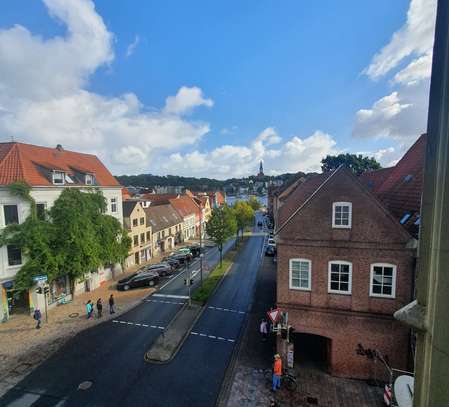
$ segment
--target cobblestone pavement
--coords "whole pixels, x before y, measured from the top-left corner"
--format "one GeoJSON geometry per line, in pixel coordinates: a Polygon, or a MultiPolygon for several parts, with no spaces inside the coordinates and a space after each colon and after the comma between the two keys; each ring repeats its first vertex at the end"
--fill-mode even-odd
{"type": "MultiPolygon", "coordinates": [[[[77,295],[73,301],[53,308],[48,311],[48,323],[45,322],[45,313],[43,312],[42,326],[40,330],[35,329],[36,321],[29,315],[13,315],[6,323],[0,323],[0,396],[26,375],[36,366],[58,349],[69,339],[81,331],[113,317],[109,312],[108,300],[111,293],[114,294],[116,312],[113,316],[116,317],[130,309],[155,290],[154,288],[141,288],[124,292],[115,290],[115,280],[108,280],[100,287],[89,292],[77,295]],[[103,301],[103,317],[86,320],[85,303],[90,299],[94,304],[101,297],[103,301]]],[[[135,271],[138,267],[133,267],[115,278],[118,280],[135,271]]],[[[160,259],[156,258],[149,261],[153,263],[160,259]]]]}
{"type": "Polygon", "coordinates": [[[229,383],[225,386],[230,390],[226,401],[219,405],[229,407],[260,407],[270,406],[271,400],[275,399],[279,407],[310,407],[314,406],[329,407],[382,407],[382,389],[378,387],[373,387],[362,381],[336,378],[311,365],[301,365],[295,372],[298,384],[297,388],[293,393],[283,388],[275,394],[271,393],[270,381],[265,378],[266,370],[271,368],[271,363],[275,349],[275,338],[271,337],[264,343],[258,334],[260,319],[265,316],[265,312],[275,303],[276,279],[275,267],[271,259],[265,258],[258,276],[254,300],[249,316],[232,372],[228,375],[229,383]]]}

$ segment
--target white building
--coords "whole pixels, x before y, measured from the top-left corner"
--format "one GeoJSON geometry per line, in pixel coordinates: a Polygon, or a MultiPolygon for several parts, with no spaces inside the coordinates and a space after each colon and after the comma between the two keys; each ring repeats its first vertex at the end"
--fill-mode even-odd
{"type": "MultiPolygon", "coordinates": [[[[84,190],[94,187],[100,189],[107,201],[107,213],[117,218],[123,225],[122,210],[122,196],[121,187],[117,181],[96,156],[64,150],[59,144],[56,148],[49,148],[14,142],[0,143],[0,230],[9,224],[23,222],[31,212],[29,203],[11,194],[8,187],[12,183],[22,181],[28,184],[31,188],[31,195],[37,204],[38,213],[45,209],[49,209],[65,188],[80,188],[84,190]]],[[[31,312],[36,306],[43,307],[43,295],[38,295],[33,288],[27,293],[19,293],[14,290],[14,278],[24,261],[21,251],[15,246],[2,246],[0,250],[0,321],[6,320],[12,312],[31,312]]],[[[110,267],[94,273],[87,273],[83,281],[78,281],[75,285],[75,293],[95,289],[104,281],[112,277],[112,271],[110,267]]],[[[50,305],[55,304],[62,295],[71,296],[68,279],[62,278],[52,284],[48,297],[50,305]]]]}

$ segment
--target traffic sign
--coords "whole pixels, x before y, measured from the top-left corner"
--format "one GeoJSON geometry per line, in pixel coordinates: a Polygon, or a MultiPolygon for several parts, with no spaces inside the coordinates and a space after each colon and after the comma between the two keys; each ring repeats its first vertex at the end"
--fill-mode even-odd
{"type": "Polygon", "coordinates": [[[43,282],[47,281],[47,276],[45,275],[38,275],[40,276],[35,276],[33,277],[33,281],[38,282],[45,281],[43,282]]]}
{"type": "Polygon", "coordinates": [[[279,319],[281,315],[281,310],[279,309],[274,309],[267,312],[268,319],[269,318],[272,322],[274,324],[276,324],[279,319]]]}

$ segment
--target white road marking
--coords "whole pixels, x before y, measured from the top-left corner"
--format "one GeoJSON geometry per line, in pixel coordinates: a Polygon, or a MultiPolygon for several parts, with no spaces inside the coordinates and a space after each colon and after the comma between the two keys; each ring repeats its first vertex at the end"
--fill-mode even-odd
{"type": "Polygon", "coordinates": [[[236,342],[235,341],[234,339],[227,339],[220,336],[210,335],[208,335],[203,333],[193,332],[193,331],[189,333],[196,336],[206,337],[210,339],[213,339],[222,341],[226,341],[232,343],[236,342]]]}
{"type": "MultiPolygon", "coordinates": [[[[179,277],[184,274],[187,270],[187,268],[184,269],[168,281],[165,284],[160,287],[160,291],[161,290],[174,281],[179,277]]],[[[190,264],[190,268],[191,267],[195,265],[199,262],[199,260],[195,260],[194,262],[190,264]]]]}
{"type": "Polygon", "coordinates": [[[142,323],[138,323],[126,321],[116,320],[112,320],[113,323],[117,323],[131,325],[135,326],[148,328],[149,327],[155,329],[165,330],[165,327],[153,325],[144,324],[142,323]]]}
{"type": "Polygon", "coordinates": [[[156,297],[171,298],[182,299],[187,299],[190,297],[183,295],[178,295],[164,294],[156,293],[151,296],[156,297]]]}
{"type": "Polygon", "coordinates": [[[171,304],[178,305],[182,305],[185,303],[183,302],[166,301],[160,300],[152,300],[146,299],[145,302],[160,303],[171,304]]]}
{"type": "Polygon", "coordinates": [[[245,314],[245,312],[243,311],[236,310],[232,309],[222,308],[211,306],[207,307],[210,309],[217,310],[224,312],[229,312],[234,313],[245,314]]]}
{"type": "Polygon", "coordinates": [[[191,278],[195,277],[200,271],[200,269],[196,270],[191,273],[191,278]]]}

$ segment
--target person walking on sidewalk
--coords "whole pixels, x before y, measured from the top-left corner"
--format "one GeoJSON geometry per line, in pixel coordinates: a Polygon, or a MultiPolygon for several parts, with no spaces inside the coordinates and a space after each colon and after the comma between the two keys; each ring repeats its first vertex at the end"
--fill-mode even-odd
{"type": "Polygon", "coordinates": [[[275,354],[274,357],[273,376],[272,387],[272,391],[275,392],[279,389],[280,389],[282,372],[282,361],[279,354],[275,354]]]}
{"type": "Polygon", "coordinates": [[[262,337],[262,340],[265,341],[267,340],[268,330],[268,325],[266,320],[264,319],[263,318],[260,324],[260,333],[262,337]]]}
{"type": "Polygon", "coordinates": [[[92,317],[93,309],[93,305],[91,300],[87,300],[89,301],[87,302],[86,307],[87,319],[90,319],[92,317]]]}
{"type": "Polygon", "coordinates": [[[102,308],[103,310],[102,301],[100,297],[97,301],[96,306],[97,310],[97,314],[98,318],[101,318],[102,316],[102,308]]]}
{"type": "Polygon", "coordinates": [[[41,312],[39,308],[36,308],[34,312],[33,318],[37,321],[36,329],[40,329],[41,327],[41,319],[42,317],[41,312]]]}
{"type": "Polygon", "coordinates": [[[109,308],[110,314],[114,314],[115,312],[114,308],[115,302],[113,295],[112,293],[109,298],[109,308]]]}

